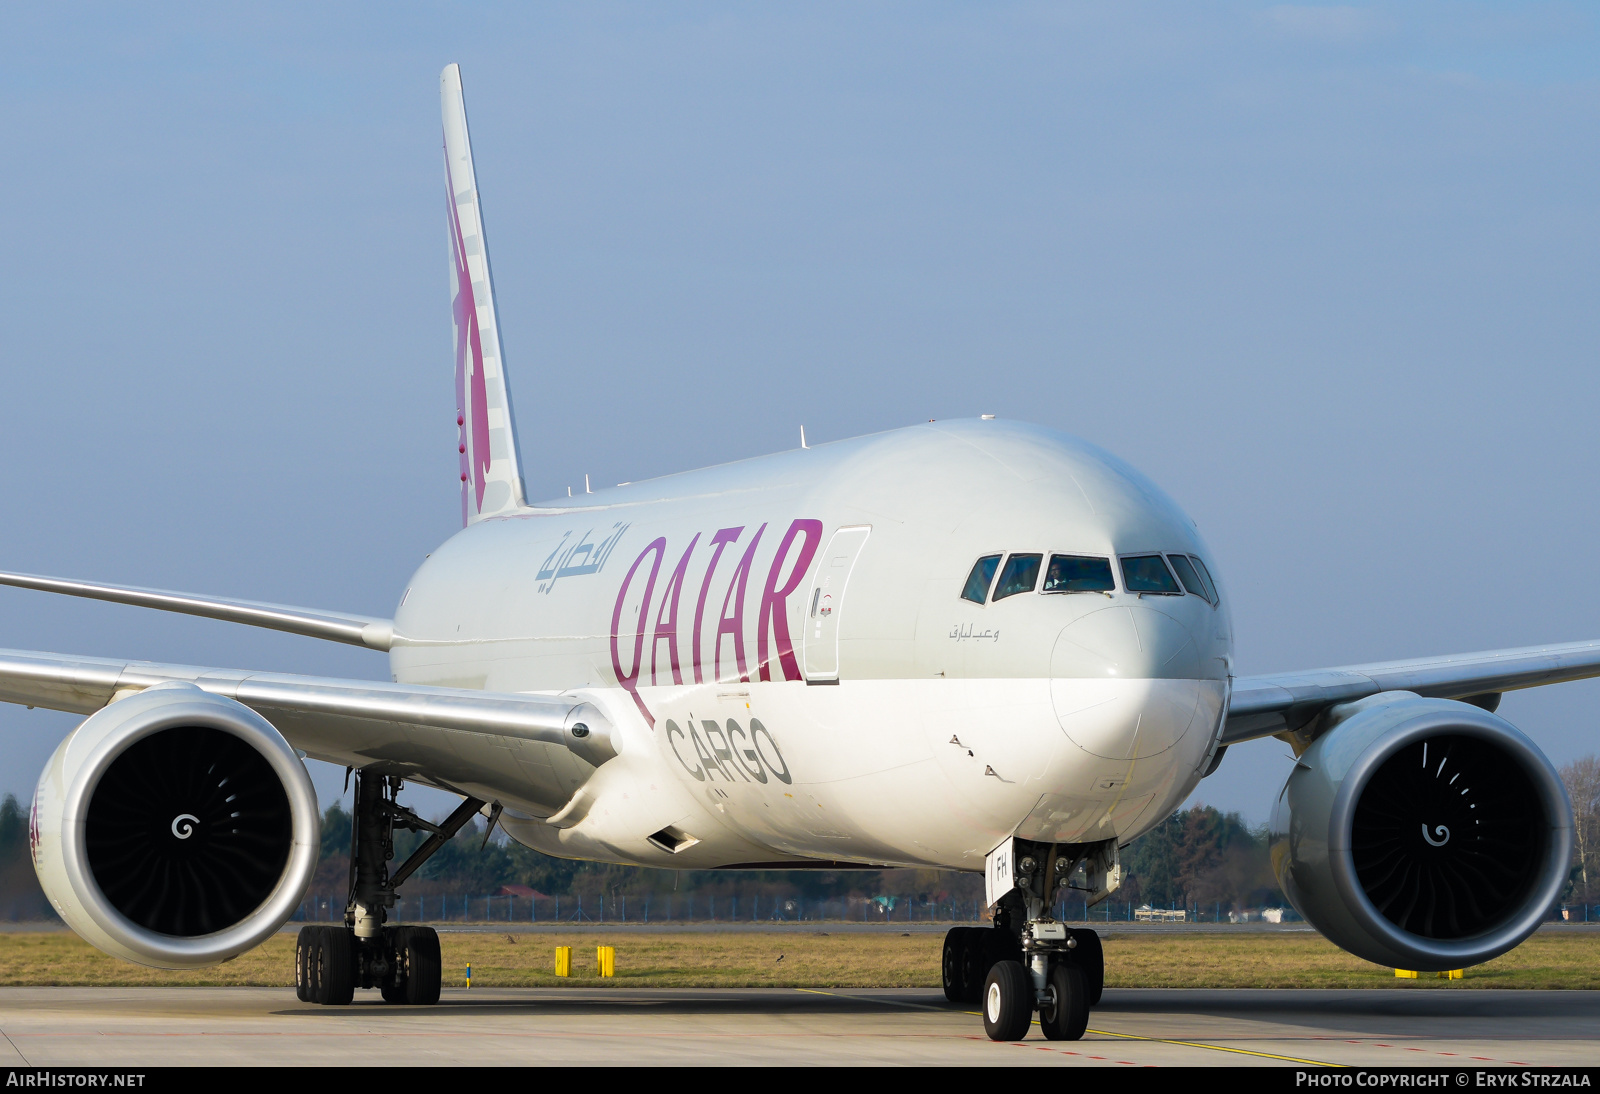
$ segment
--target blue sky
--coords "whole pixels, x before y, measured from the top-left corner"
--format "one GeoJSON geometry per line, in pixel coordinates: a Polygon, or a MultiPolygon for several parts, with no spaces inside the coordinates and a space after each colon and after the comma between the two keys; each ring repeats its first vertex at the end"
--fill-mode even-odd
{"type": "MultiPolygon", "coordinates": [[[[531,492],[642,478],[790,446],[802,422],[817,441],[978,412],[1028,419],[1087,436],[1151,474],[1198,520],[1232,599],[1243,673],[1600,636],[1597,399],[1600,394],[1600,32],[1593,4],[1135,5],[885,3],[834,5],[10,5],[0,10],[0,134],[9,150],[0,249],[0,567],[388,614],[410,571],[458,522],[436,73],[461,62],[531,492]]],[[[0,646],[351,676],[383,676],[382,655],[218,624],[0,590],[0,646]]],[[[1592,682],[1509,696],[1501,710],[1560,761],[1600,748],[1592,682]]],[[[1288,766],[1276,741],[1237,748],[1196,797],[1262,820],[1288,766]]],[[[0,790],[25,796],[71,717],[0,706],[0,790]]]]}

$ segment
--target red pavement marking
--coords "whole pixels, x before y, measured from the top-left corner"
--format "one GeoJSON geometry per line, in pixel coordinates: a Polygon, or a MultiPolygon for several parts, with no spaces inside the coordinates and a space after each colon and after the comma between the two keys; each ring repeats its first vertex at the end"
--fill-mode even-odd
{"type": "MultiPolygon", "coordinates": [[[[1032,1048],[1039,1051],[1050,1052],[1096,1060],[1107,1060],[1105,1057],[1089,1055],[1089,1056],[1070,1050],[1055,1048],[1049,1045],[1043,1045],[1024,1042],[1006,1042],[1015,1047],[1032,1048]]],[[[1125,1066],[1144,1067],[1154,1067],[1158,1065],[1136,1063],[1135,1061],[1114,1061],[1125,1066]]],[[[986,1040],[975,1035],[965,1035],[965,1039],[972,1040],[986,1040]]]]}
{"type": "MultiPolygon", "coordinates": [[[[1375,1047],[1381,1047],[1390,1048],[1399,1047],[1409,1051],[1434,1054],[1451,1057],[1459,1057],[1458,1053],[1422,1049],[1410,1046],[1397,1046],[1380,1042],[1367,1042],[1357,1039],[1343,1039],[1343,1043],[1356,1045],[1369,1044],[1375,1047]]],[[[1494,1058],[1473,1056],[1469,1059],[1487,1062],[1498,1062],[1507,1063],[1518,1066],[1534,1066],[1518,1061],[1499,1061],[1494,1058]]],[[[1330,1038],[1316,1037],[1320,1040],[1330,1038]]]]}

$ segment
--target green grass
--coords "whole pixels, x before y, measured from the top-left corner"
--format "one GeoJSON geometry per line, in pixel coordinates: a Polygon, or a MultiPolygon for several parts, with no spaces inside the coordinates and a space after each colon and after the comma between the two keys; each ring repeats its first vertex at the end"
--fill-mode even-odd
{"type": "Polygon", "coordinates": [[[1600,931],[1537,934],[1505,956],[1467,970],[1463,980],[1445,981],[1427,973],[1415,980],[1396,978],[1392,969],[1373,965],[1350,955],[1314,933],[1156,934],[1109,936],[1105,941],[1107,985],[1123,987],[1265,988],[1364,988],[1469,990],[1476,988],[1531,988],[1600,989],[1600,931]]]}
{"type": "MultiPolygon", "coordinates": [[[[469,962],[477,986],[794,987],[938,987],[942,938],[939,934],[734,932],[635,934],[597,930],[587,933],[441,934],[446,986],[463,986],[469,962]],[[597,978],[596,945],[616,947],[616,978],[597,978]],[[552,974],[556,945],[573,947],[573,976],[564,980],[552,974]]],[[[1399,990],[1470,990],[1478,988],[1600,989],[1600,929],[1588,932],[1540,933],[1506,956],[1468,970],[1462,981],[1396,979],[1391,970],[1356,959],[1312,933],[1160,933],[1108,935],[1104,938],[1108,987],[1235,988],[1383,988],[1399,990]]],[[[82,985],[87,986],[237,985],[292,986],[294,936],[279,934],[257,949],[215,968],[185,972],[146,969],[102,954],[68,932],[0,933],[0,986],[82,985]]]]}

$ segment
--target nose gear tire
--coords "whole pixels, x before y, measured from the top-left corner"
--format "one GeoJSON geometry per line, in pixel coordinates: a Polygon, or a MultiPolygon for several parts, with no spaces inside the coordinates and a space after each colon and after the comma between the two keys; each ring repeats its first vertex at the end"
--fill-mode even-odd
{"type": "Polygon", "coordinates": [[[1074,929],[1071,934],[1077,943],[1073,951],[1074,961],[1082,972],[1088,995],[1088,1004],[1091,1008],[1099,1004],[1103,992],[1104,980],[1104,961],[1102,944],[1097,932],[1091,929],[1074,929]]]}
{"type": "Polygon", "coordinates": [[[1020,961],[1004,960],[995,964],[989,973],[985,983],[981,1003],[986,1034],[992,1041],[1016,1041],[1025,1038],[1032,1020],[1034,992],[1030,975],[1020,961]]]}
{"type": "Polygon", "coordinates": [[[1051,971],[1048,982],[1050,1001],[1040,1009],[1040,1026],[1046,1038],[1052,1040],[1079,1040],[1086,1029],[1090,1008],[1088,991],[1083,970],[1070,964],[1058,963],[1051,971]]]}

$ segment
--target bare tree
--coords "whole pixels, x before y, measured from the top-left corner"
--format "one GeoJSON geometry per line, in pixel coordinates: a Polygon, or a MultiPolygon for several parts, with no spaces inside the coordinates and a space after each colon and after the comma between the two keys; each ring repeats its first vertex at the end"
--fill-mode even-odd
{"type": "Polygon", "coordinates": [[[1591,755],[1573,761],[1563,766],[1560,772],[1573,806],[1575,829],[1575,861],[1574,894],[1586,903],[1595,902],[1600,896],[1600,756],[1591,755]]]}

